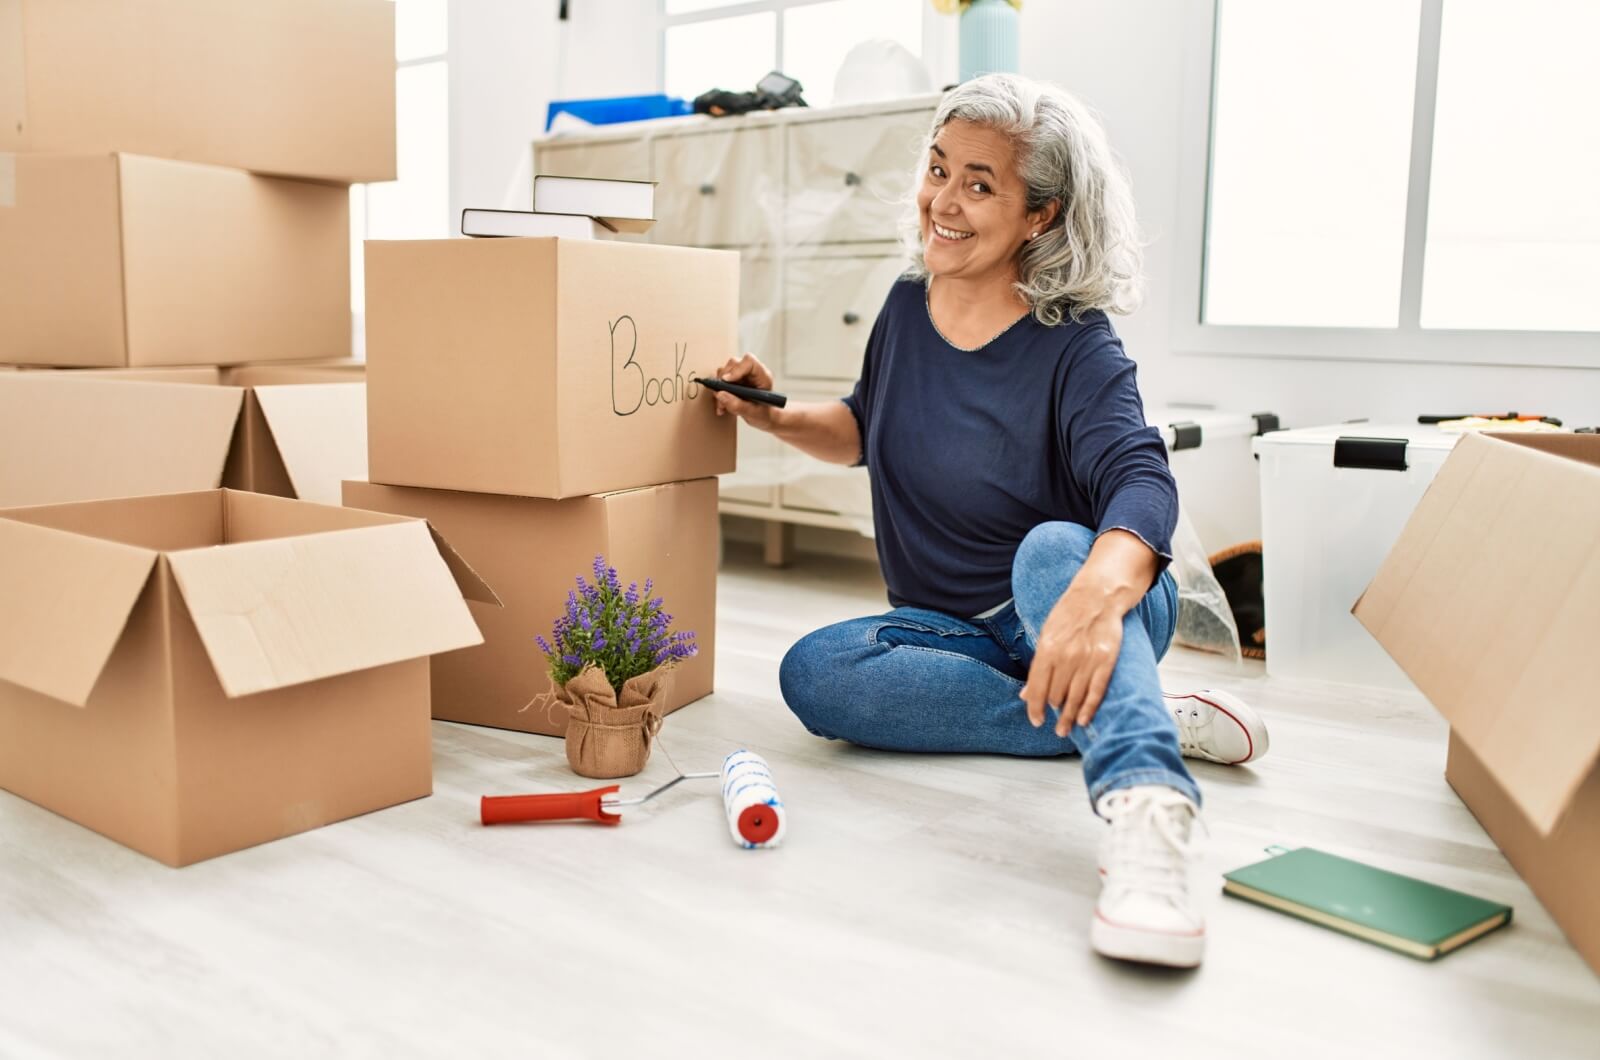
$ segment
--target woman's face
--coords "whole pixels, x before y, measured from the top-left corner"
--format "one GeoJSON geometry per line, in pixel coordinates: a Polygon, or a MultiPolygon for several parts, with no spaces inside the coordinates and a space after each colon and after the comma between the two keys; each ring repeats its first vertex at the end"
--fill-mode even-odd
{"type": "Polygon", "coordinates": [[[930,150],[918,196],[925,264],[931,276],[976,279],[1015,274],[1018,253],[1032,232],[1041,230],[1054,209],[1029,213],[1026,207],[1025,186],[1016,169],[1013,149],[1008,136],[994,129],[954,119],[940,129],[930,150]]]}

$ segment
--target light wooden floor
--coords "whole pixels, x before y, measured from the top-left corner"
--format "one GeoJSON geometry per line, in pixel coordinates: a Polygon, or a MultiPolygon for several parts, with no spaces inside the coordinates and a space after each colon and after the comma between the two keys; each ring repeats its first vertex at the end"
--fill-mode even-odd
{"type": "MultiPolygon", "coordinates": [[[[784,648],[810,627],[883,607],[873,569],[805,556],[796,568],[770,572],[746,551],[731,553],[721,581],[717,695],[670,717],[663,738],[684,769],[714,769],[726,751],[745,744],[768,756],[792,817],[784,848],[746,853],[729,842],[714,781],[681,786],[613,830],[586,824],[484,829],[474,819],[479,794],[583,789],[552,739],[438,723],[434,797],[175,872],[0,792],[0,1057],[69,1056],[613,1057],[747,1054],[753,1056],[1243,1056],[1600,1057],[1600,985],[1441,779],[1446,728],[1422,701],[1271,682],[1254,669],[1220,678],[1211,658],[1180,653],[1165,664],[1168,687],[1220,681],[1257,703],[1271,725],[1272,753],[1256,768],[1196,767],[1207,796],[1212,874],[1257,859],[1268,844],[1318,846],[1514,904],[1516,925],[1431,966],[1214,894],[1207,963],[1196,973],[1156,972],[1099,960],[1087,949],[1097,831],[1075,761],[886,755],[808,736],[780,704],[775,671],[784,648]]],[[[671,774],[661,755],[623,790],[640,794],[671,774]]]]}

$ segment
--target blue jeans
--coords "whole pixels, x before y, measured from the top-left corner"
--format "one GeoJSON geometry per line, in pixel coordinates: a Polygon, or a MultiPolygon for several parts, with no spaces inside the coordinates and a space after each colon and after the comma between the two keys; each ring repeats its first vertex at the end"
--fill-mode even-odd
{"type": "Polygon", "coordinates": [[[1044,621],[1087,558],[1095,534],[1075,523],[1049,522],[1032,529],[1017,550],[1012,569],[1013,601],[991,617],[967,620],[931,610],[901,607],[882,615],[848,620],[810,633],[793,646],[780,664],[780,686],[786,703],[812,734],[874,748],[922,752],[972,752],[1035,756],[1081,754],[1091,806],[1107,791],[1137,785],[1168,785],[1200,804],[1199,792],[1182,759],[1175,724],[1164,706],[1156,662],[1171,645],[1179,601],[1173,576],[1166,572],[1124,620],[1120,653],[1100,707],[1087,726],[1074,725],[1066,739],[1054,734],[1054,707],[1044,726],[1034,729],[1019,698],[1044,621]]]}

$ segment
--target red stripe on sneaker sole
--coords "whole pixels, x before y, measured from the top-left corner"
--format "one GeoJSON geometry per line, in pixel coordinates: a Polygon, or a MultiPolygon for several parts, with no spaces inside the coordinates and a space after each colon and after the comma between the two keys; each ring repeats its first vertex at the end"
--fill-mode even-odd
{"type": "Polygon", "coordinates": [[[1170,931],[1120,923],[1104,916],[1097,908],[1094,915],[1097,919],[1111,926],[1119,929],[1173,937],[1191,938],[1196,937],[1203,937],[1205,933],[1204,928],[1190,931],[1170,931]]]}

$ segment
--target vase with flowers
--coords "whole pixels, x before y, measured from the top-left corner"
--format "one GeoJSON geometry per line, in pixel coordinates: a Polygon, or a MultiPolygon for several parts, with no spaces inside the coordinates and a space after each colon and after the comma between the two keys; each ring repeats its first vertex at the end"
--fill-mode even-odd
{"type": "Polygon", "coordinates": [[[653,594],[653,579],[623,587],[618,571],[601,556],[595,556],[592,582],[578,575],[576,589],[568,592],[564,613],[556,619],[550,638],[535,637],[546,658],[556,702],[567,711],[566,752],[572,770],[586,777],[611,778],[635,775],[643,768],[664,714],[672,667],[697,653],[694,632],[672,630],[673,616],[664,610],[664,599],[653,594]]]}

